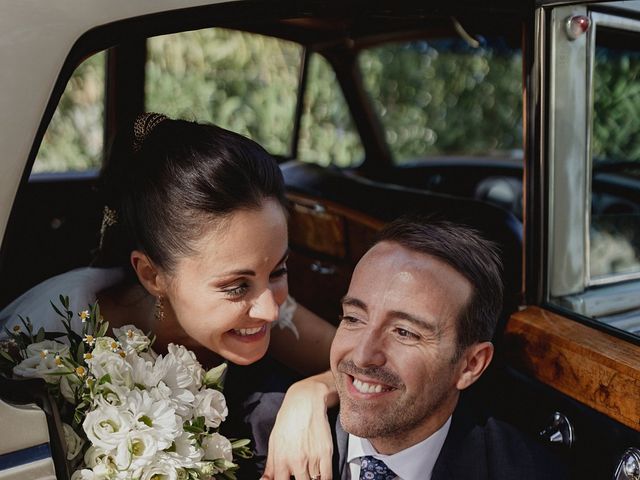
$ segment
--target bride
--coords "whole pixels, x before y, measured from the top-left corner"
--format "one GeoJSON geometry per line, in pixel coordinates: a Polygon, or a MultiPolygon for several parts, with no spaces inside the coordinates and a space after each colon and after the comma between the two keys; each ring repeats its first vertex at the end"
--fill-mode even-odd
{"type": "MultiPolygon", "coordinates": [[[[269,349],[273,357],[304,374],[326,371],[334,328],[288,297],[286,260],[288,249],[286,202],[282,176],[274,159],[255,142],[219,127],[178,120],[151,113],[138,117],[131,130],[119,133],[100,178],[105,204],[98,256],[93,267],[74,270],[52,278],[31,289],[0,312],[0,325],[6,326],[20,315],[30,317],[37,329],[59,330],[58,320],[48,302],[62,294],[70,297],[72,311],[79,311],[97,300],[111,328],[132,324],[155,335],[154,351],[165,354],[169,343],[181,344],[193,351],[206,368],[226,360],[242,367],[259,361],[269,349]]],[[[322,373],[294,384],[288,391],[271,437],[266,476],[279,478],[331,478],[331,441],[325,408],[336,401],[335,388],[329,373],[322,373]]],[[[231,368],[229,376],[243,376],[243,367],[231,368]]]]}

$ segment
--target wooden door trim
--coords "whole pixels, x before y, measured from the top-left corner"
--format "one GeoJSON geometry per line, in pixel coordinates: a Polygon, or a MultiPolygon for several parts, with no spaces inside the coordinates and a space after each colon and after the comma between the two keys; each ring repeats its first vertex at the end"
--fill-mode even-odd
{"type": "Polygon", "coordinates": [[[574,399],[635,430],[640,431],[640,347],[541,308],[533,306],[513,314],[508,322],[504,339],[506,360],[517,368],[574,399]]]}

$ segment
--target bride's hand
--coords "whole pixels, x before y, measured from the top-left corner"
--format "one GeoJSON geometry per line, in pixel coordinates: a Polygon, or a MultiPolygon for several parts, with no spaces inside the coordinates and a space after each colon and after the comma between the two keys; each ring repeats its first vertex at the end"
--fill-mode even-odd
{"type": "Polygon", "coordinates": [[[331,373],[326,372],[294,383],[288,390],[277,416],[275,424],[270,436],[266,468],[262,478],[272,480],[289,480],[292,474],[297,480],[308,480],[313,479],[332,480],[332,459],[333,445],[330,426],[327,417],[327,408],[337,404],[337,396],[331,373]]]}

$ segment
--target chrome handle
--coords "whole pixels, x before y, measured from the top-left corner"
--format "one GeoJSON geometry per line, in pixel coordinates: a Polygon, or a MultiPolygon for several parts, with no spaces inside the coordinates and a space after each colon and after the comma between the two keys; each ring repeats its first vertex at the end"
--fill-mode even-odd
{"type": "Polygon", "coordinates": [[[556,444],[560,444],[566,447],[571,447],[575,441],[575,435],[573,426],[565,415],[559,412],[555,412],[550,419],[549,425],[540,432],[540,437],[550,443],[556,444]]]}
{"type": "Polygon", "coordinates": [[[614,476],[614,480],[640,480],[640,449],[633,447],[629,447],[622,456],[619,463],[614,476]]]}
{"type": "Polygon", "coordinates": [[[336,271],[336,267],[332,265],[323,265],[321,262],[318,261],[314,262],[310,265],[311,272],[312,271],[321,275],[333,275],[336,271]]]}

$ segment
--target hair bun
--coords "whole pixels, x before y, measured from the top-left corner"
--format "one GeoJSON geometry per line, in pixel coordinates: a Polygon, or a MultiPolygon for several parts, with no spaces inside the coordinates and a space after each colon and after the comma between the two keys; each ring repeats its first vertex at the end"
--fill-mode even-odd
{"type": "Polygon", "coordinates": [[[132,148],[134,152],[140,151],[145,139],[153,130],[156,126],[168,118],[168,117],[160,113],[148,112],[139,115],[136,119],[133,126],[134,135],[132,148]]]}

